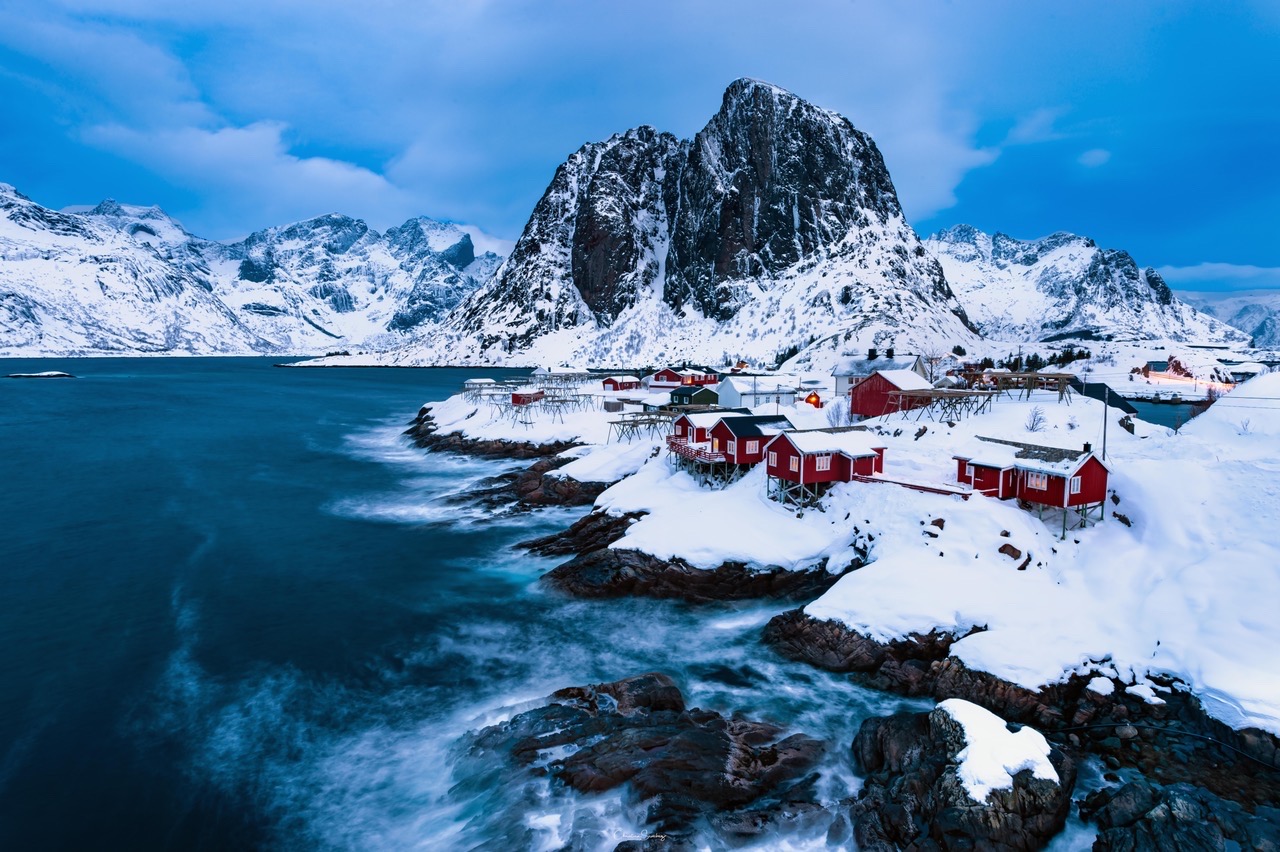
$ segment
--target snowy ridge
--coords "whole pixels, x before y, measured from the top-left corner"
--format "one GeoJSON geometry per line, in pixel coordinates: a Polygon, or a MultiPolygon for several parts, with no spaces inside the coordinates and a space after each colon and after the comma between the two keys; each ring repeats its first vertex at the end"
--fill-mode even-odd
{"type": "Polygon", "coordinates": [[[1140,269],[1127,252],[1099,248],[1091,239],[1063,232],[1027,242],[999,233],[989,235],[970,226],[958,225],[930,237],[924,245],[941,263],[952,289],[984,336],[1007,340],[1035,341],[1071,337],[1099,337],[1127,341],[1150,340],[1209,343],[1248,343],[1248,338],[1238,330],[1177,300],[1154,268],[1140,269]]]}
{"type": "Polygon", "coordinates": [[[1252,338],[1253,346],[1261,348],[1280,348],[1280,291],[1270,290],[1223,292],[1179,292],[1178,296],[1185,303],[1240,330],[1252,338]]]}
{"type": "Polygon", "coordinates": [[[501,259],[492,253],[476,254],[470,235],[460,226],[417,217],[380,235],[361,221],[334,214],[260,232],[228,245],[195,237],[161,210],[106,201],[81,213],[56,212],[42,207],[4,184],[0,198],[0,354],[17,355],[318,353],[339,346],[390,346],[445,314],[490,275],[501,259]]]}

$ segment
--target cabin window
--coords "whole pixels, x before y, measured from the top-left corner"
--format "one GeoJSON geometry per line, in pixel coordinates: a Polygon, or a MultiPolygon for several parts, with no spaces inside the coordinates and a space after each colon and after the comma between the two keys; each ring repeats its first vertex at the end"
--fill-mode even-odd
{"type": "Polygon", "coordinates": [[[975,472],[974,467],[972,463],[967,463],[965,467],[965,474],[967,479],[971,480],[974,478],[975,472]]]}
{"type": "Polygon", "coordinates": [[[684,434],[684,429],[683,425],[676,424],[675,429],[675,434],[679,436],[684,434]]]}
{"type": "Polygon", "coordinates": [[[727,453],[731,455],[736,455],[736,441],[731,440],[727,442],[726,449],[727,453]]]}
{"type": "Polygon", "coordinates": [[[831,467],[831,455],[820,455],[816,457],[816,471],[829,471],[831,467]]]}
{"type": "Polygon", "coordinates": [[[777,463],[777,455],[776,451],[770,451],[768,454],[768,465],[771,466],[776,467],[777,463]]]}
{"type": "Polygon", "coordinates": [[[1035,490],[1047,490],[1048,484],[1048,476],[1044,473],[1028,472],[1026,479],[1027,488],[1035,490]]]}
{"type": "Polygon", "coordinates": [[[795,456],[792,456],[789,461],[789,465],[790,471],[795,472],[799,472],[799,457],[795,456]]]}
{"type": "Polygon", "coordinates": [[[1081,490],[1081,476],[1074,476],[1070,478],[1070,494],[1073,495],[1079,494],[1081,490]]]}
{"type": "Polygon", "coordinates": [[[718,438],[712,438],[712,452],[719,452],[719,448],[720,442],[718,438]]]}
{"type": "Polygon", "coordinates": [[[758,453],[760,448],[758,440],[754,440],[750,441],[747,441],[745,451],[748,454],[754,454],[758,453]]]}

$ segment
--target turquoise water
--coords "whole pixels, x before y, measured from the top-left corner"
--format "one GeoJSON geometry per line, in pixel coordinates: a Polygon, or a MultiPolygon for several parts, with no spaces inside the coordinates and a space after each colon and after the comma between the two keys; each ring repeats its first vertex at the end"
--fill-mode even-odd
{"type": "Polygon", "coordinates": [[[453,393],[471,372],[458,370],[285,370],[260,359],[98,359],[81,361],[4,361],[0,373],[66,369],[77,380],[0,380],[0,506],[5,521],[0,570],[0,849],[444,848],[609,848],[634,827],[631,807],[620,796],[575,797],[539,779],[512,779],[466,754],[458,737],[534,704],[554,688],[660,670],[675,675],[694,705],[771,720],[831,741],[822,790],[833,803],[856,789],[846,750],[863,717],[914,705],[777,658],[757,642],[761,625],[782,605],[697,608],[651,601],[578,602],[544,592],[535,579],[555,563],[512,550],[512,543],[566,526],[582,509],[489,516],[445,500],[509,465],[422,452],[399,436],[421,403],[453,393]]]}

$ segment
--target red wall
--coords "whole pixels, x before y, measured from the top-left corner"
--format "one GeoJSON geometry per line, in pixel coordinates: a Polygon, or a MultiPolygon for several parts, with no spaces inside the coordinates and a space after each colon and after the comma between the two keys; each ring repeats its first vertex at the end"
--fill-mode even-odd
{"type": "Polygon", "coordinates": [[[1077,473],[1081,478],[1081,490],[1079,494],[1070,495],[1070,505],[1074,506],[1092,504],[1103,502],[1106,497],[1108,478],[1108,471],[1097,458],[1090,457],[1077,473]]]}
{"type": "Polygon", "coordinates": [[[686,415],[682,415],[673,422],[673,430],[672,434],[679,438],[691,443],[702,443],[709,440],[708,429],[700,427],[694,427],[686,415]],[[683,428],[683,433],[677,433],[674,428],[678,425],[683,428]]]}
{"type": "Polygon", "coordinates": [[[736,436],[723,421],[718,421],[710,431],[710,438],[719,439],[721,451],[726,452],[727,460],[736,464],[757,464],[764,458],[765,448],[769,438],[765,437],[754,437],[744,438],[736,436]],[[759,447],[756,453],[750,455],[746,451],[746,445],[747,441],[759,441],[759,447]],[[727,445],[729,441],[736,441],[733,456],[727,456],[727,445]]]}
{"type": "Polygon", "coordinates": [[[1017,496],[1029,502],[1044,505],[1062,507],[1066,486],[1066,480],[1063,476],[1048,475],[1047,490],[1032,489],[1027,487],[1027,477],[1028,471],[1018,470],[1017,496]]]}
{"type": "Polygon", "coordinates": [[[830,482],[851,482],[852,474],[869,475],[883,469],[883,460],[881,455],[860,457],[852,461],[840,452],[831,454],[831,468],[822,472],[817,469],[817,455],[802,456],[786,438],[779,438],[769,446],[768,451],[776,451],[778,456],[776,465],[767,467],[767,474],[792,482],[801,482],[800,472],[790,470],[790,458],[795,457],[802,457],[803,483],[808,484],[830,482]]]}
{"type": "Polygon", "coordinates": [[[635,389],[640,387],[639,381],[627,382],[615,382],[610,379],[606,379],[603,383],[604,389],[611,390],[620,390],[635,389]]]}
{"type": "Polygon", "coordinates": [[[923,400],[910,401],[900,406],[890,402],[889,392],[899,390],[880,374],[873,375],[854,386],[850,392],[850,409],[853,416],[874,417],[902,410],[909,410],[926,404],[923,400]]]}

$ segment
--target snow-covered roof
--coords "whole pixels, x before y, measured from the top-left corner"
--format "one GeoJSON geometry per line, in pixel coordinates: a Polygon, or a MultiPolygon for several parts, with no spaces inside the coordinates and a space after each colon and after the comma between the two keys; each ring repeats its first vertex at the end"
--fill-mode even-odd
{"type": "Polygon", "coordinates": [[[865,357],[847,357],[837,362],[831,375],[842,377],[863,377],[868,376],[877,371],[902,369],[909,370],[913,369],[919,357],[915,355],[904,355],[891,358],[885,357],[878,357],[874,359],[869,359],[865,357]]]}
{"type": "MultiPolygon", "coordinates": [[[[1062,476],[1074,473],[1094,454],[1080,446],[1069,448],[1027,443],[978,436],[975,440],[964,446],[954,454],[955,458],[962,459],[981,466],[1003,469],[1016,467],[1020,469],[1062,476]]],[[[1110,469],[1109,465],[1098,459],[1101,464],[1110,469]]]]}
{"type": "Polygon", "coordinates": [[[780,437],[784,436],[799,450],[806,455],[817,453],[841,453],[851,457],[875,455],[875,450],[884,446],[884,439],[865,431],[839,431],[816,430],[811,431],[784,432],[780,437]]]}
{"type": "Polygon", "coordinates": [[[464,382],[464,386],[481,385],[496,384],[495,380],[491,378],[471,378],[473,379],[468,379],[464,382]]]}
{"type": "Polygon", "coordinates": [[[786,416],[772,415],[751,415],[747,416],[726,416],[721,419],[733,434],[739,437],[771,437],[779,433],[794,428],[791,422],[786,416]]]}
{"type": "Polygon", "coordinates": [[[749,413],[742,409],[727,409],[714,411],[687,413],[680,416],[685,418],[693,425],[698,428],[710,428],[717,422],[728,415],[738,414],[739,415],[749,413]]]}
{"type": "Polygon", "coordinates": [[[625,383],[627,382],[632,383],[639,382],[638,377],[623,375],[607,376],[603,381],[612,381],[618,383],[625,383]]]}
{"type": "Polygon", "coordinates": [[[929,381],[910,369],[876,370],[876,372],[900,390],[929,390],[933,387],[929,381]]]}
{"type": "Polygon", "coordinates": [[[710,375],[716,375],[713,373],[709,373],[704,371],[689,369],[685,369],[683,370],[677,371],[679,375],[685,376],[698,377],[710,375]]]}
{"type": "Polygon", "coordinates": [[[740,394],[774,394],[780,391],[788,393],[794,392],[800,384],[799,376],[791,375],[739,376],[728,377],[722,380],[721,384],[727,383],[740,394]]]}

